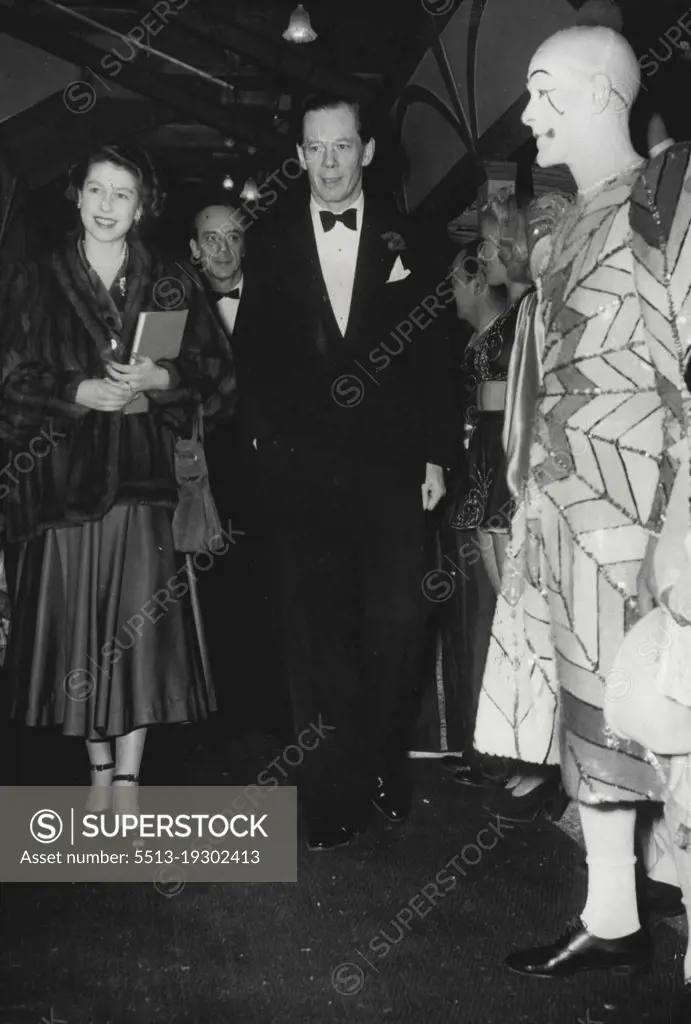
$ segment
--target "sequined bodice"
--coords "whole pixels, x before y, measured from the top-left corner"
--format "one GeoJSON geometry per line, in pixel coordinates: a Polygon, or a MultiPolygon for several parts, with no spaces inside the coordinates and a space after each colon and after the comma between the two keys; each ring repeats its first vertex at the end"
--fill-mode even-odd
{"type": "Polygon", "coordinates": [[[518,311],[523,295],[501,314],[481,333],[473,336],[465,350],[464,364],[463,386],[467,402],[476,401],[477,389],[480,384],[489,381],[506,382],[508,374],[508,370],[514,339],[518,311]]]}

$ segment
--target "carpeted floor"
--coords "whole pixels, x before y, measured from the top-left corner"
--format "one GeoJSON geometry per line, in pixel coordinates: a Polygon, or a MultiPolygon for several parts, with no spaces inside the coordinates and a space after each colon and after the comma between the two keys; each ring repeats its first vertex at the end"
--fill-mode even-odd
{"type": "MultiPolygon", "coordinates": [[[[364,1024],[688,1024],[670,1011],[674,986],[679,984],[685,936],[662,921],[653,925],[657,956],[654,973],[639,980],[595,974],[559,982],[522,979],[504,969],[501,959],[512,947],[557,937],[566,919],[583,905],[582,877],[573,871],[581,852],[573,837],[548,822],[496,831],[477,797],[455,785],[438,761],[414,761],[415,805],[410,821],[400,829],[377,819],[355,847],[312,855],[300,847],[298,885],[187,885],[166,895],[147,884],[4,885],[2,893],[0,1020],[3,1024],[322,1024],[351,1021],[364,1024]]],[[[151,730],[142,771],[142,785],[248,785],[280,752],[273,741],[248,730],[255,720],[253,618],[247,554],[240,543],[204,578],[205,619],[210,625],[211,654],[222,713],[213,727],[151,730]]],[[[13,730],[0,744],[7,784],[85,784],[87,776],[83,744],[41,731],[13,730]]],[[[272,700],[263,698],[260,709],[265,717],[272,700]]]]}
{"type": "MultiPolygon", "coordinates": [[[[685,1024],[670,1009],[674,986],[678,983],[684,938],[662,921],[653,925],[657,956],[654,973],[639,979],[597,974],[556,982],[523,979],[503,969],[502,956],[515,945],[556,937],[566,918],[581,907],[583,895],[573,869],[580,850],[572,839],[547,821],[526,827],[496,826],[477,798],[455,785],[437,762],[417,761],[412,765],[416,783],[415,813],[402,829],[378,819],[354,847],[319,855],[300,850],[298,885],[240,885],[188,884],[171,896],[146,885],[5,885],[3,892],[2,989],[0,1019],[7,1024],[165,1024],[321,1024],[344,1021],[408,1024],[639,1024],[685,1024]]],[[[146,757],[142,783],[249,784],[278,751],[257,734],[229,742],[184,729],[154,732],[146,757]]],[[[83,768],[83,752],[72,746],[58,782],[76,782],[83,768]]],[[[25,782],[31,782],[32,749],[27,748],[25,782]]]]}

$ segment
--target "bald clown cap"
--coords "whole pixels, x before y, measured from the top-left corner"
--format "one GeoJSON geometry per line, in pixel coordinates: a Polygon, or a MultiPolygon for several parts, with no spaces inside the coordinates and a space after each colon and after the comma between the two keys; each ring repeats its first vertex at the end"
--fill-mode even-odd
{"type": "Polygon", "coordinates": [[[635,100],[640,88],[640,68],[634,51],[622,35],[609,28],[598,26],[582,26],[559,31],[545,41],[536,52],[531,63],[531,72],[539,69],[548,70],[557,67],[591,79],[598,75],[605,75],[615,90],[619,84],[627,99],[627,106],[635,100]],[[541,60],[551,67],[542,67],[541,60]]]}

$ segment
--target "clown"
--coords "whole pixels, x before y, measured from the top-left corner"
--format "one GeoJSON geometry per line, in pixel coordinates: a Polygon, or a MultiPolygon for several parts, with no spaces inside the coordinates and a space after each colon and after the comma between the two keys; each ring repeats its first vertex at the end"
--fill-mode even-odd
{"type": "MultiPolygon", "coordinates": [[[[633,972],[649,967],[653,946],[639,919],[636,897],[634,839],[637,806],[665,800],[677,825],[683,815],[671,792],[681,793],[682,768],[672,760],[691,750],[691,732],[674,735],[672,745],[640,728],[645,674],[623,686],[621,662],[629,633],[661,596],[655,577],[655,550],[675,484],[683,495],[689,471],[688,430],[689,394],[683,381],[691,337],[688,302],[691,253],[682,250],[691,213],[691,196],[684,189],[690,146],[672,146],[647,164],[632,147],[628,116],[640,84],[637,58],[624,38],[609,28],[569,28],[549,38],[535,53],[528,70],[529,101],[522,118],[536,138],[539,166],[567,165],[578,187],[578,197],[551,237],[538,310],[543,335],[542,376],[529,469],[539,525],[539,587],[548,604],[559,691],[561,767],[566,793],[579,803],[589,870],[587,902],[580,916],[554,944],[509,955],[506,965],[520,973],[547,978],[596,968],[633,972]]],[[[675,700],[684,714],[688,711],[688,689],[668,683],[655,702],[675,700]]],[[[675,520],[675,542],[691,528],[688,502],[675,520]]],[[[689,866],[683,854],[677,861],[682,876],[689,866]]],[[[687,956],[684,975],[691,981],[691,964],[687,956]]],[[[679,878],[688,900],[688,878],[679,878]]]]}

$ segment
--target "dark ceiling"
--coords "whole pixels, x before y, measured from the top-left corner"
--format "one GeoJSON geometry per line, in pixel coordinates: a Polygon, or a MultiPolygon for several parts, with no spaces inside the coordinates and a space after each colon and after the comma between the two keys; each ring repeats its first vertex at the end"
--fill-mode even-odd
{"type": "Polygon", "coordinates": [[[0,3],[0,30],[84,68],[84,79],[97,102],[89,112],[89,88],[74,91],[65,101],[83,116],[79,128],[51,101],[14,121],[3,134],[8,151],[33,184],[40,185],[80,144],[74,133],[93,138],[111,134],[113,125],[131,134],[183,174],[198,174],[207,163],[227,169],[239,164],[239,174],[272,170],[292,149],[296,113],[307,92],[350,92],[384,110],[389,109],[406,78],[426,48],[430,20],[418,0],[398,3],[393,0],[319,0],[307,5],[318,40],[306,45],[291,45],[281,38],[295,2],[288,0],[182,0],[154,4],[149,0],[126,0],[120,3],[89,0],[24,0],[14,4],[0,3]],[[28,139],[41,134],[43,160],[35,161],[28,139]],[[45,159],[46,137],[56,136],[49,161],[45,159]],[[136,94],[141,100],[135,105],[121,90],[136,94]]]}
{"type": "MultiPolygon", "coordinates": [[[[53,95],[0,125],[0,143],[4,158],[39,205],[52,203],[70,163],[99,144],[114,141],[145,146],[162,172],[176,210],[193,206],[202,192],[210,195],[228,174],[240,189],[248,175],[260,182],[294,152],[294,137],[302,98],[311,92],[348,93],[369,103],[385,117],[445,19],[427,13],[440,0],[307,0],[306,6],[319,39],[306,45],[293,45],[281,39],[296,0],[54,0],[0,0],[0,31],[78,66],[80,81],[70,93],[53,95]]],[[[652,109],[661,109],[676,137],[689,137],[689,62],[679,50],[645,85],[639,104],[638,124],[643,125],[652,109]]],[[[646,53],[689,7],[688,0],[620,0],[625,14],[624,31],[640,55],[646,53]]],[[[381,145],[370,175],[386,185],[398,156],[395,139],[390,146],[381,145]]],[[[472,3],[478,15],[487,0],[443,0],[451,15],[461,2],[472,3]]],[[[518,159],[532,164],[532,142],[519,149],[518,159]]],[[[506,31],[520,29],[521,0],[515,0],[516,23],[506,31]]],[[[570,0],[577,9],[583,0],[570,0]]]]}
{"type": "MultiPolygon", "coordinates": [[[[0,0],[0,31],[78,66],[80,81],[63,94],[56,94],[0,125],[0,142],[5,160],[35,195],[34,203],[50,203],[70,163],[99,144],[113,141],[145,147],[160,170],[176,207],[194,206],[196,196],[217,192],[228,174],[240,189],[249,175],[259,182],[295,153],[294,135],[303,98],[313,92],[353,94],[385,116],[429,43],[432,21],[419,0],[309,0],[306,5],[319,39],[306,45],[294,45],[282,39],[296,0],[172,0],[168,3],[137,0],[0,0]]],[[[379,160],[378,174],[386,173],[386,162],[379,160]]]]}

